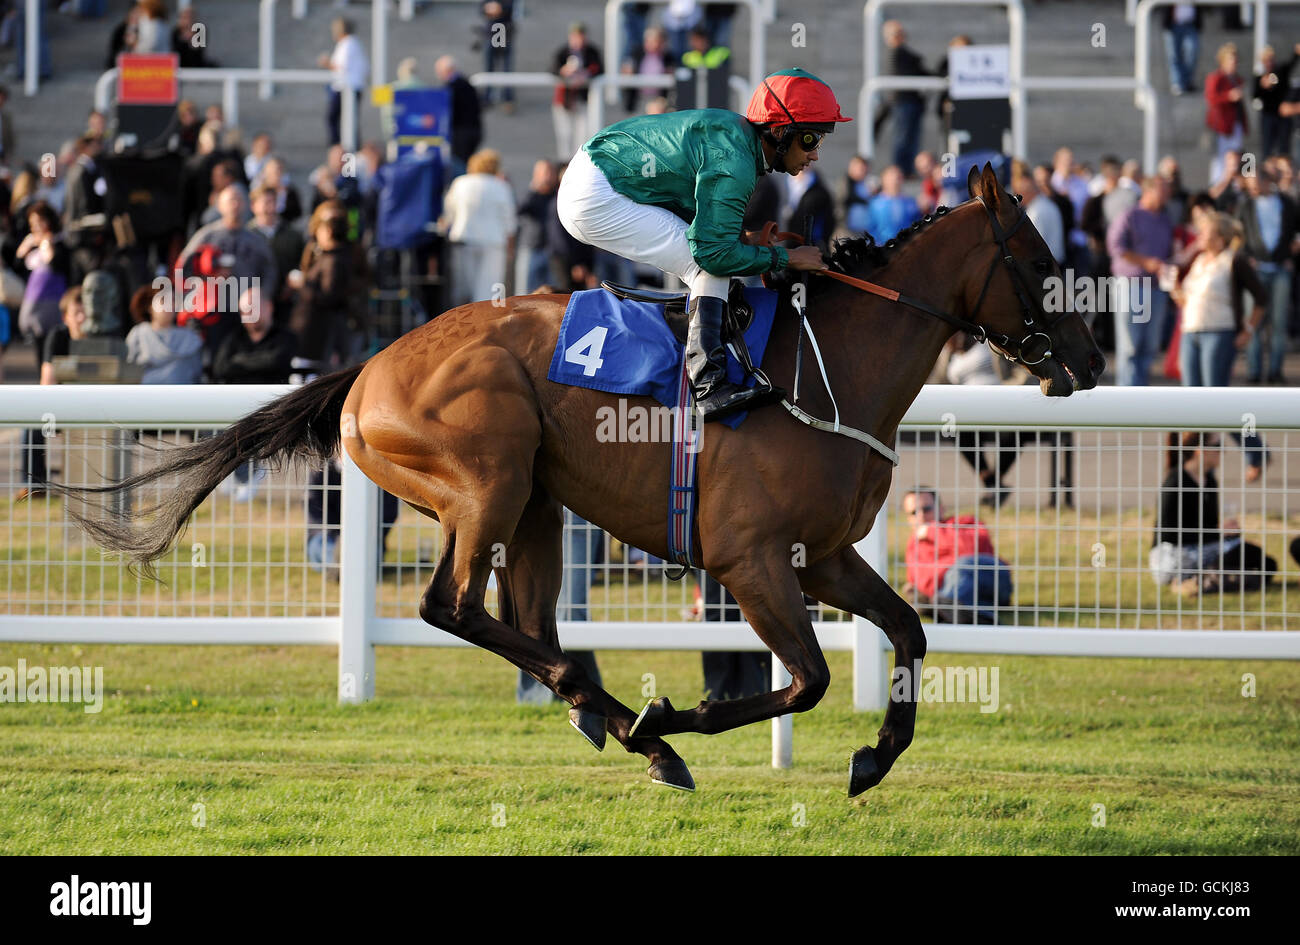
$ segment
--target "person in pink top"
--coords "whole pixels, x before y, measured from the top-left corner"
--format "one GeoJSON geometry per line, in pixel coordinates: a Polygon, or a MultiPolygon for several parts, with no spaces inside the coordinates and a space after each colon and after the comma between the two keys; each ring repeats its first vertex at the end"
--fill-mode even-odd
{"type": "Polygon", "coordinates": [[[935,616],[953,623],[996,623],[996,608],[1009,606],[1013,589],[1009,565],[998,557],[987,528],[973,516],[945,517],[937,492],[930,487],[919,487],[903,496],[903,506],[911,531],[905,554],[907,581],[902,590],[903,596],[923,605],[935,616]]]}

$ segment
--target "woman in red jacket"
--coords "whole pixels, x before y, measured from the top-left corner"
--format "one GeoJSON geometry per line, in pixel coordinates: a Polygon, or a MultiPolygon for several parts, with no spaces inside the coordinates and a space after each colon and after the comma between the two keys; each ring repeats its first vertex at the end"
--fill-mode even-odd
{"type": "Polygon", "coordinates": [[[1246,114],[1243,102],[1245,93],[1243,89],[1244,81],[1238,73],[1239,58],[1235,44],[1229,43],[1221,46],[1216,57],[1220,67],[1207,77],[1205,88],[1207,127],[1216,133],[1216,149],[1210,175],[1211,182],[1218,179],[1222,170],[1223,157],[1227,151],[1241,149],[1246,127],[1246,114]]]}

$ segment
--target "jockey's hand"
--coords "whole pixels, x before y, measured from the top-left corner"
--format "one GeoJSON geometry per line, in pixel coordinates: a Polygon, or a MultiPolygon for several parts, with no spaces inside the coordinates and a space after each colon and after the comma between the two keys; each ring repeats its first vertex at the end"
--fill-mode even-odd
{"type": "Polygon", "coordinates": [[[815,246],[801,246],[788,250],[789,259],[788,268],[796,270],[813,271],[827,268],[822,256],[821,250],[815,246]]]}

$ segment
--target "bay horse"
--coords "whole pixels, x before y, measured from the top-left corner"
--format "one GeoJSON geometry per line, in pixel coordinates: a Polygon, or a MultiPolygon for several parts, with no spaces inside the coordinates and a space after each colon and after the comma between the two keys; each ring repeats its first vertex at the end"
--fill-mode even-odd
{"type": "MultiPolygon", "coordinates": [[[[597,411],[618,404],[614,395],[552,383],[547,375],[568,296],[551,294],[461,305],[414,330],[362,364],[318,379],[243,418],[220,434],[167,454],[159,467],[118,483],[83,491],[118,492],[174,475],[175,487],[147,519],[77,516],[83,527],[106,548],[128,554],[146,571],[170,546],[198,505],[239,463],[311,456],[322,462],[342,447],[369,479],[443,525],[444,549],[418,607],[424,621],[495,653],[536,678],[570,704],[570,722],[599,749],[609,733],[628,751],[646,756],[652,781],[693,791],[692,775],[664,738],[679,732],[717,733],[815,706],[828,688],[829,674],[803,596],[876,622],[895,646],[895,667],[914,668],[927,651],[919,615],[852,548],[868,533],[892,483],[892,461],[862,442],[802,424],[778,405],[754,412],[736,431],[710,424],[702,435],[694,560],[733,594],[753,630],[790,672],[792,683],[783,690],[678,710],[666,699],[654,700],[640,716],[600,688],[559,645],[555,609],[561,584],[563,506],[625,542],[667,559],[668,445],[650,442],[600,442],[597,411]],[[495,566],[500,589],[500,620],[485,609],[486,583],[495,566]]],[[[969,172],[970,199],[881,248],[864,239],[840,241],[830,259],[830,270],[851,283],[813,277],[806,293],[808,313],[844,423],[890,444],[947,339],[961,326],[1027,365],[1048,397],[1094,387],[1106,363],[1078,313],[1046,313],[1044,279],[1061,273],[1042,238],[987,164],[969,172]]],[[[850,797],[878,784],[914,737],[916,692],[888,705],[876,746],[857,749],[850,762],[850,797]]],[[[762,367],[775,384],[792,390],[801,328],[786,286],[762,367]]],[[[811,370],[800,401],[809,414],[826,416],[833,401],[811,370]]]]}

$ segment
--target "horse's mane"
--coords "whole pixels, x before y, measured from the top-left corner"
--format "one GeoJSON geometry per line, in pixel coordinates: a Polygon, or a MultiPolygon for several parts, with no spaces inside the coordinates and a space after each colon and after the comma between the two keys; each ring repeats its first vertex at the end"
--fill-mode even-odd
{"type": "MultiPolygon", "coordinates": [[[[859,237],[843,238],[834,241],[827,266],[832,270],[861,279],[868,279],[891,262],[894,256],[918,234],[934,223],[951,213],[951,208],[941,206],[899,233],[881,246],[868,234],[859,237]]],[[[767,284],[785,297],[805,273],[785,269],[780,273],[767,276],[767,284]]],[[[807,280],[809,298],[814,298],[838,284],[834,280],[823,278],[811,278],[807,280]]]]}

